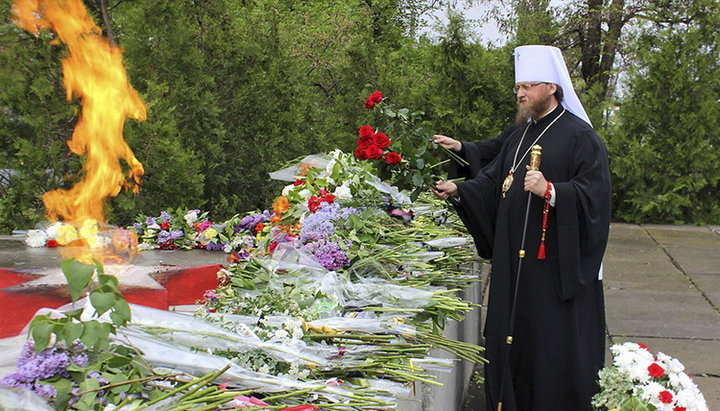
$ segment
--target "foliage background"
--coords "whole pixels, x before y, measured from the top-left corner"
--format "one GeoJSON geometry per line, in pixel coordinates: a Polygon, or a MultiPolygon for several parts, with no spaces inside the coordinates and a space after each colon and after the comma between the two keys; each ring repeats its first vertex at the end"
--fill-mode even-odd
{"type": "MultiPolygon", "coordinates": [[[[490,45],[477,35],[477,25],[453,10],[469,1],[372,0],[304,1],[288,0],[86,0],[86,4],[100,26],[122,47],[130,80],[149,106],[147,122],[127,121],[124,137],[147,171],[139,195],[124,193],[108,202],[108,221],[124,226],[140,214],[154,215],[166,207],[202,208],[219,221],[239,212],[268,206],[278,189],[267,174],[297,156],[334,149],[353,151],[358,128],[372,119],[362,103],[373,90],[382,90],[395,106],[424,111],[425,128],[464,140],[479,140],[496,136],[514,117],[512,49],[518,44],[541,43],[561,46],[594,125],[608,145],[614,181],[614,218],[623,222],[720,223],[720,108],[719,33],[720,5],[714,0],[693,0],[689,2],[575,0],[556,7],[546,0],[486,0],[510,40],[502,45],[490,45]],[[425,35],[429,13],[448,14],[448,20],[431,35],[425,35]],[[103,21],[101,8],[105,7],[109,18],[103,21]]],[[[45,33],[36,38],[10,23],[11,0],[0,0],[0,199],[0,234],[31,227],[44,220],[42,193],[74,184],[83,160],[69,154],[64,141],[70,137],[80,108],[78,102],[66,103],[59,59],[66,50],[52,43],[52,34],[45,33]]]]}

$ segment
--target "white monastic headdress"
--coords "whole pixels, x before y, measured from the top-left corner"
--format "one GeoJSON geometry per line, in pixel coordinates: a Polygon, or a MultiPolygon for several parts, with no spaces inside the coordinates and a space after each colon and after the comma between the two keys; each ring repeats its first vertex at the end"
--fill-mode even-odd
{"type": "Polygon", "coordinates": [[[562,104],[566,109],[585,121],[592,126],[590,121],[580,101],[575,92],[565,63],[561,52],[558,48],[550,46],[540,45],[528,45],[515,48],[514,56],[515,60],[515,83],[526,82],[544,82],[553,83],[560,86],[563,90],[564,96],[562,104]]]}

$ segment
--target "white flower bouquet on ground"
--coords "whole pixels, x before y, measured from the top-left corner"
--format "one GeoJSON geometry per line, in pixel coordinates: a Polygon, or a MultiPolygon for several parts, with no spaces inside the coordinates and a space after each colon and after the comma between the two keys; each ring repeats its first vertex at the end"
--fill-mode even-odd
{"type": "Polygon", "coordinates": [[[654,355],[645,344],[627,342],[622,344],[615,344],[610,349],[613,355],[613,365],[605,368],[599,372],[599,383],[601,391],[593,397],[592,404],[595,409],[606,411],[707,411],[708,407],[704,398],[697,386],[685,372],[683,364],[678,360],[660,352],[654,355]]]}

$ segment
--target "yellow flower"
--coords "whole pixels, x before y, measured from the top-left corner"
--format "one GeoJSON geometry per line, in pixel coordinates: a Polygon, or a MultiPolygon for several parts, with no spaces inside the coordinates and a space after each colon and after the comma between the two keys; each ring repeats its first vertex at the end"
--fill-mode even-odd
{"type": "Polygon", "coordinates": [[[78,239],[78,234],[76,229],[73,225],[69,224],[64,224],[58,227],[56,241],[57,239],[58,244],[62,245],[66,245],[78,239]]]}
{"type": "Polygon", "coordinates": [[[213,238],[218,235],[218,231],[212,227],[207,229],[203,232],[203,236],[208,240],[213,238]]]}

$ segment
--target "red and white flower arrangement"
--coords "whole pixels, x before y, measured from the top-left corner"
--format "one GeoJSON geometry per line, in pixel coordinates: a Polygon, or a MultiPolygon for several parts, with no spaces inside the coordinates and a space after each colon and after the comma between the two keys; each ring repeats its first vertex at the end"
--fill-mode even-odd
{"type": "Polygon", "coordinates": [[[610,349],[613,355],[613,366],[604,368],[599,374],[601,391],[593,397],[593,406],[600,410],[628,410],[689,411],[707,411],[708,407],[704,398],[697,386],[685,372],[683,364],[678,360],[660,352],[654,355],[646,345],[627,342],[622,344],[615,344],[610,349]]]}

